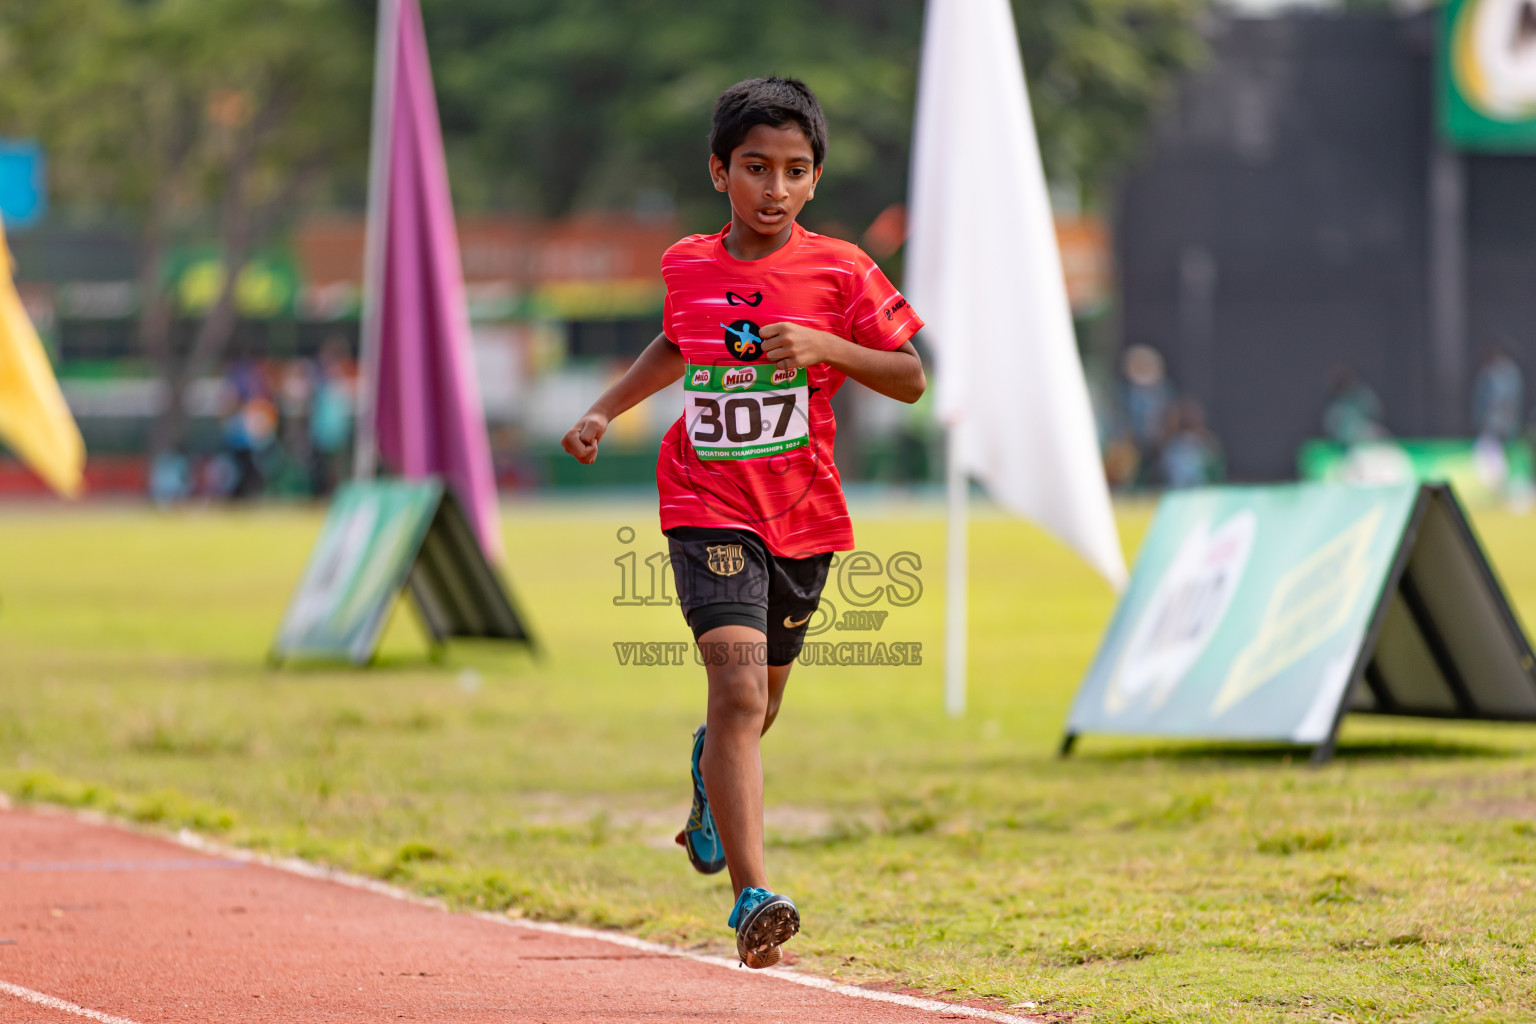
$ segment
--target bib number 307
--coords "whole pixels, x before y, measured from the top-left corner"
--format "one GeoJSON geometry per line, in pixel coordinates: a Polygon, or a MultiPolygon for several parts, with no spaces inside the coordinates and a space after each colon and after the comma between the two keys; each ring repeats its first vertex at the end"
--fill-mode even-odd
{"type": "Polygon", "coordinates": [[[691,443],[700,459],[749,459],[767,457],[809,444],[808,375],[806,369],[780,370],[767,363],[736,366],[690,366],[685,376],[685,400],[684,425],[691,443]]]}

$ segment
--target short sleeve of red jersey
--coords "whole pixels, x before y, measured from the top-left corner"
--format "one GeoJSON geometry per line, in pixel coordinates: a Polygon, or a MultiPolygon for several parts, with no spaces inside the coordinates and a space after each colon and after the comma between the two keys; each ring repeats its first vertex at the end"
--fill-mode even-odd
{"type": "Polygon", "coordinates": [[[664,296],[663,323],[663,333],[667,338],[675,343],[678,336],[673,326],[673,303],[669,289],[664,296]]]}
{"type": "Polygon", "coordinates": [[[856,251],[849,319],[852,340],[865,347],[888,351],[899,347],[923,327],[923,322],[900,292],[892,285],[875,262],[861,250],[856,251]]]}

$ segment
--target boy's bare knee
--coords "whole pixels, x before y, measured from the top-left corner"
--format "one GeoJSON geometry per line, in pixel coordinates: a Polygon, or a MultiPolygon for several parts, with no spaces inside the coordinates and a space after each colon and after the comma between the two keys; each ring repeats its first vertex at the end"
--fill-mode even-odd
{"type": "Polygon", "coordinates": [[[711,720],[725,723],[734,721],[760,725],[767,711],[769,703],[766,684],[756,673],[748,671],[730,671],[711,677],[709,697],[709,716],[711,720]]]}

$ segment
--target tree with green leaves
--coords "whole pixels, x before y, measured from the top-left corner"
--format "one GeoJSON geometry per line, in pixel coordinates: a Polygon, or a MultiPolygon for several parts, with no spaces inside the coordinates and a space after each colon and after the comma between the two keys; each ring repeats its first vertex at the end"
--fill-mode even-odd
{"type": "Polygon", "coordinates": [[[167,385],[169,402],[153,438],[157,452],[179,448],[187,424],[183,398],[190,383],[216,367],[236,326],[235,287],[242,266],[328,174],[344,168],[358,174],[367,137],[370,36],[366,15],[344,0],[52,0],[0,8],[0,132],[37,136],[50,156],[54,189],[61,202],[127,212],[141,227],[139,342],[167,385]],[[224,268],[220,288],[186,352],[172,346],[173,302],[164,268],[168,246],[178,228],[212,219],[224,268]]]}
{"type": "MultiPolygon", "coordinates": [[[[423,0],[457,195],[465,205],[559,216],[576,209],[635,205],[655,196],[673,200],[691,227],[714,230],[723,218],[705,172],[710,105],[720,90],[736,80],[767,73],[801,77],[818,93],[828,116],[831,138],[828,175],[807,215],[808,223],[862,229],[888,204],[903,200],[923,13],[921,0],[782,0],[772,5],[734,0],[423,0]]],[[[1091,201],[1135,152],[1143,129],[1177,73],[1197,61],[1203,49],[1195,24],[1205,0],[1039,0],[1013,4],[1046,165],[1054,180],[1081,183],[1091,201]]],[[[986,168],[976,168],[978,187],[989,187],[986,168]]]]}

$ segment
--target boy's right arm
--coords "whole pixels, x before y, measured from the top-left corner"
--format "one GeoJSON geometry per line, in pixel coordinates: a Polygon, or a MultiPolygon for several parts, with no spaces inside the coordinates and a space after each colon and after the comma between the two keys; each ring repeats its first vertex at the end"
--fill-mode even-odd
{"type": "Polygon", "coordinates": [[[612,419],[680,378],[685,370],[685,361],[678,346],[660,333],[647,347],[618,381],[599,398],[562,439],[562,447],[582,464],[591,464],[596,458],[598,445],[612,419]]]}

